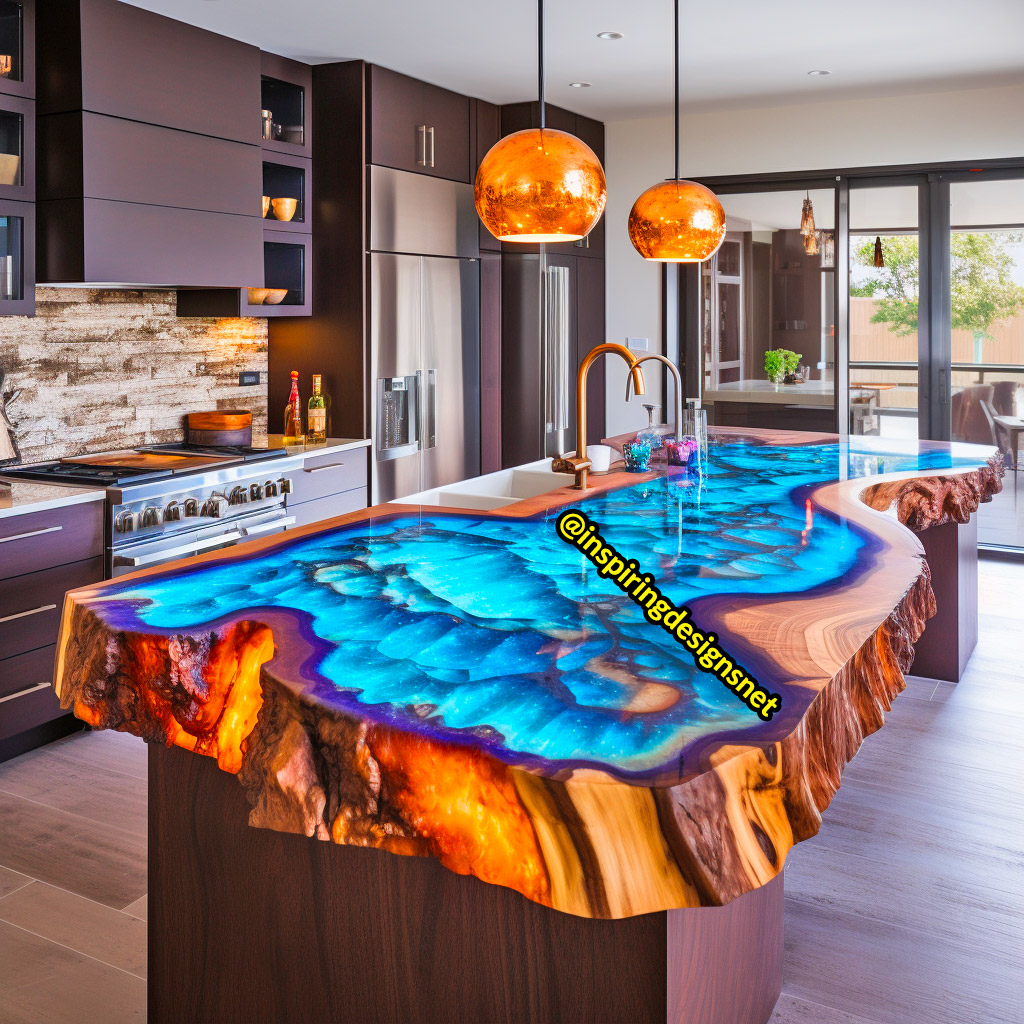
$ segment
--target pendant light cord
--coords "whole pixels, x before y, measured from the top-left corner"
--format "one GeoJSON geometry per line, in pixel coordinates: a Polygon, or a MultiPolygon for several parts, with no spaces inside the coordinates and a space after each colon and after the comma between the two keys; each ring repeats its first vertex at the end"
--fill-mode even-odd
{"type": "Polygon", "coordinates": [[[544,51],[544,5],[543,0],[538,0],[538,74],[539,114],[540,128],[544,129],[546,125],[545,96],[544,51]]]}
{"type": "Polygon", "coordinates": [[[674,109],[675,131],[674,174],[675,180],[680,180],[680,50],[679,37],[680,33],[679,18],[679,0],[675,0],[674,5],[675,12],[674,21],[674,68],[675,102],[674,109]]]}

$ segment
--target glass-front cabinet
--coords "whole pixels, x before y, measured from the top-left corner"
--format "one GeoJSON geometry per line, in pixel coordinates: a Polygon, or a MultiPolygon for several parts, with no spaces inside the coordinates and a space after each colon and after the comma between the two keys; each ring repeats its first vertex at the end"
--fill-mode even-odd
{"type": "Polygon", "coordinates": [[[34,315],[35,220],[33,204],[0,201],[0,315],[34,315]]]}
{"type": "Polygon", "coordinates": [[[0,0],[0,93],[24,97],[35,97],[34,57],[35,43],[34,3],[30,0],[0,0]]]}

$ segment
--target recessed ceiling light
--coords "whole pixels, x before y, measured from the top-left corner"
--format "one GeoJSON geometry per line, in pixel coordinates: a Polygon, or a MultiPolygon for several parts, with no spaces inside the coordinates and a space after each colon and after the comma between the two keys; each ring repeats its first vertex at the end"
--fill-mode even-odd
{"type": "Polygon", "coordinates": [[[602,31],[597,34],[597,38],[605,40],[617,40],[623,38],[623,34],[621,32],[611,31],[602,31]]]}
{"type": "Polygon", "coordinates": [[[810,76],[818,77],[823,76],[827,76],[831,74],[829,70],[816,69],[806,72],[810,76]]]}
{"type": "Polygon", "coordinates": [[[571,82],[570,87],[578,89],[587,88],[591,87],[591,83],[587,82],[571,82]]]}

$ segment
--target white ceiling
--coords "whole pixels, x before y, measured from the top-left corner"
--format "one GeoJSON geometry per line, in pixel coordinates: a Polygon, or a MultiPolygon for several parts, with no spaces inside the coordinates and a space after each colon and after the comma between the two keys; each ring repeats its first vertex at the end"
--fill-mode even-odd
{"type": "MultiPolygon", "coordinates": [[[[723,0],[717,3],[682,0],[683,89],[686,106],[750,105],[752,101],[971,87],[1024,77],[1024,1],[1015,0],[862,0],[856,3],[821,0],[723,0]],[[829,77],[807,77],[812,68],[832,71],[829,77]]],[[[360,57],[470,95],[502,104],[536,97],[536,3],[532,0],[287,0],[128,0],[136,5],[312,63],[360,57]]],[[[672,106],[672,0],[547,0],[548,99],[603,120],[662,113],[672,106]],[[622,31],[624,38],[610,43],[595,37],[600,30],[622,31]],[[589,89],[569,89],[572,81],[591,81],[589,89]]]]}

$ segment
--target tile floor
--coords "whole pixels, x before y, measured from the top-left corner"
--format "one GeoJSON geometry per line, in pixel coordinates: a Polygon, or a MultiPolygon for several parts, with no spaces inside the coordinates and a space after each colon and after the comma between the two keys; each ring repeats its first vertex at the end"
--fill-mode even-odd
{"type": "MultiPolygon", "coordinates": [[[[771,1024],[1021,1024],[1024,1001],[1024,788],[1020,781],[1024,732],[1024,565],[984,560],[981,573],[981,638],[967,673],[958,686],[911,677],[884,730],[869,738],[850,766],[818,836],[792,850],[787,866],[785,986],[771,1024]]],[[[81,732],[0,767],[0,1024],[118,1024],[145,1019],[146,772],[144,744],[130,736],[81,732]]]]}

